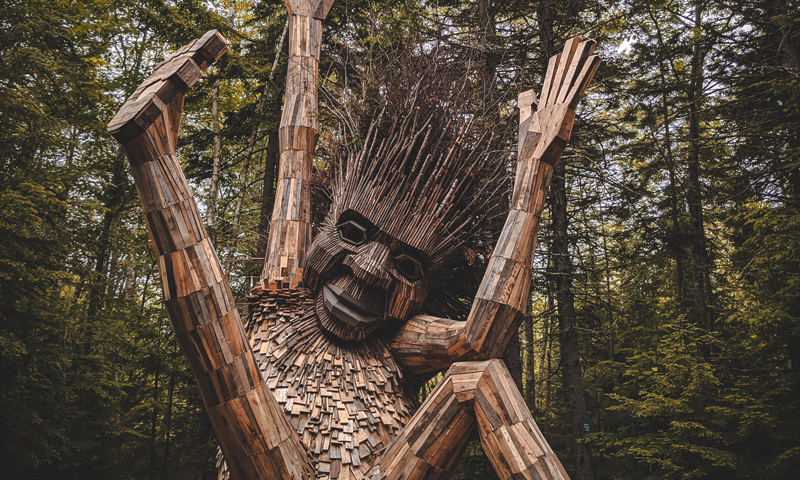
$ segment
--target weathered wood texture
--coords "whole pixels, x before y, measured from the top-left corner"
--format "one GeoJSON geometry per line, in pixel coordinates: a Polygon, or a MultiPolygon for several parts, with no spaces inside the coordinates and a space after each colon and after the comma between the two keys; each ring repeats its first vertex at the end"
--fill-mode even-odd
{"type": "Polygon", "coordinates": [[[289,15],[288,69],[284,105],[279,129],[280,159],[275,200],[271,221],[267,256],[262,274],[265,283],[280,282],[288,288],[293,278],[302,279],[302,269],[305,263],[305,253],[311,242],[311,193],[310,189],[312,158],[318,135],[317,98],[318,70],[322,32],[322,24],[334,0],[287,0],[289,15]]]}
{"type": "MultiPolygon", "coordinates": [[[[201,77],[204,71],[227,51],[227,42],[216,30],[212,30],[199,39],[180,49],[155,67],[153,74],[141,83],[108,125],[108,129],[119,142],[125,144],[144,133],[157,118],[162,117],[165,106],[184,93],[201,77]]],[[[172,119],[169,140],[174,140],[177,136],[180,118],[180,108],[177,108],[177,117],[172,119]]]]}
{"type": "MultiPolygon", "coordinates": [[[[569,138],[576,105],[600,60],[591,54],[595,43],[569,40],[564,53],[551,59],[540,104],[531,91],[520,95],[520,154],[511,210],[466,323],[418,314],[427,287],[425,275],[399,273],[401,256],[389,253],[420,235],[418,229],[372,219],[368,206],[354,211],[374,229],[371,240],[347,247],[332,222],[315,259],[308,262],[314,293],[302,286],[305,249],[310,239],[310,189],[311,157],[316,139],[316,92],[321,22],[333,2],[289,1],[290,61],[288,84],[281,129],[281,170],[268,256],[261,284],[252,292],[246,329],[242,325],[229,288],[175,155],[183,94],[227,48],[226,40],[214,30],[166,59],[129,99],[108,127],[128,154],[161,274],[165,302],[176,337],[198,381],[203,401],[229,466],[220,458],[220,474],[236,479],[253,478],[411,479],[444,477],[452,469],[476,426],[494,467],[502,478],[565,479],[566,474],[542,437],[501,359],[525,309],[540,213],[552,170],[569,138]],[[385,305],[387,318],[406,324],[392,337],[394,323],[373,322],[378,326],[350,333],[347,321],[335,323],[317,283],[322,282],[363,321],[370,320],[371,307],[385,305]],[[446,376],[418,412],[413,392],[420,379],[449,368],[446,376]],[[329,277],[329,268],[342,277],[329,277]],[[335,242],[347,251],[332,249],[335,242]]],[[[452,189],[432,184],[427,200],[447,202],[452,189]]],[[[373,173],[386,178],[388,169],[384,165],[373,173]]]]}
{"type": "Polygon", "coordinates": [[[227,50],[227,42],[217,31],[211,31],[200,39],[181,49],[157,66],[154,72],[129,99],[109,125],[109,130],[121,143],[130,161],[135,184],[144,212],[162,280],[162,290],[173,330],[198,382],[205,407],[226,457],[230,459],[234,478],[266,479],[271,478],[299,479],[312,477],[306,451],[261,379],[257,362],[250,348],[228,285],[207,234],[175,153],[184,92],[227,50]]]}
{"type": "Polygon", "coordinates": [[[582,38],[576,37],[567,41],[564,52],[551,59],[538,108],[531,116],[531,123],[520,150],[510,211],[489,263],[468,318],[466,332],[468,342],[477,351],[489,358],[498,358],[504,354],[511,336],[515,334],[527,307],[533,258],[547,188],[550,183],[553,167],[560,158],[571,133],[577,104],[599,64],[599,58],[591,55],[595,45],[594,41],[581,42],[582,38]]]}
{"type": "Polygon", "coordinates": [[[422,315],[410,318],[389,343],[393,354],[402,367],[418,374],[437,372],[452,365],[446,376],[381,460],[381,478],[440,478],[451,468],[453,458],[461,455],[476,417],[484,449],[500,478],[567,479],[567,474],[538,429],[518,390],[501,360],[477,361],[473,359],[497,359],[504,354],[524,315],[528,299],[532,264],[542,209],[554,166],[558,162],[570,136],[577,104],[599,65],[599,58],[592,55],[595,42],[573,38],[567,42],[564,52],[551,59],[539,104],[533,91],[524,92],[519,98],[520,116],[519,156],[510,211],[466,323],[422,315]]]}

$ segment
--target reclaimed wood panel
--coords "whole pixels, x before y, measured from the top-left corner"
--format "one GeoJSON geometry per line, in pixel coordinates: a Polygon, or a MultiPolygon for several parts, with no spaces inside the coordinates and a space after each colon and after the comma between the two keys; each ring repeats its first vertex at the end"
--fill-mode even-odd
{"type": "Polygon", "coordinates": [[[390,480],[432,478],[445,478],[455,466],[475,429],[479,431],[484,450],[501,479],[537,479],[568,480],[567,474],[539,430],[502,360],[494,359],[483,361],[459,362],[452,365],[443,378],[402,432],[389,446],[373,473],[372,478],[390,480]]]}
{"type": "Polygon", "coordinates": [[[260,369],[260,373],[289,423],[307,447],[318,478],[371,478],[369,474],[381,452],[409,421],[418,405],[415,395],[417,383],[408,379],[396,364],[385,341],[378,338],[354,343],[338,342],[324,331],[317,314],[321,306],[310,292],[303,288],[281,288],[274,282],[269,287],[257,286],[248,298],[249,315],[245,329],[260,369]]]}
{"type": "Polygon", "coordinates": [[[503,355],[511,338],[516,332],[527,305],[532,264],[540,222],[540,216],[554,167],[561,155],[571,133],[579,93],[583,92],[599,64],[599,58],[592,55],[596,42],[575,37],[567,41],[563,52],[551,60],[540,101],[533,112],[533,96],[526,93],[523,98],[521,125],[530,121],[527,133],[519,139],[520,148],[510,212],[491,258],[468,319],[466,331],[467,340],[474,349],[489,358],[498,358],[503,355]],[[525,118],[530,107],[531,118],[525,118]]]}
{"type": "Polygon", "coordinates": [[[569,480],[567,473],[539,430],[505,365],[501,360],[491,360],[483,374],[477,382],[473,393],[474,399],[474,410],[482,443],[485,451],[500,478],[509,478],[531,480],[547,479],[560,480],[569,480]]]}
{"type": "MultiPolygon", "coordinates": [[[[179,343],[197,379],[203,401],[223,450],[218,459],[220,478],[268,478],[393,479],[446,478],[477,427],[487,454],[501,478],[568,478],[536,426],[504,364],[496,358],[502,355],[524,312],[530,284],[530,271],[545,194],[553,169],[571,133],[575,107],[598,65],[593,42],[569,41],[563,53],[552,58],[539,104],[533,91],[520,94],[520,154],[511,209],[466,323],[422,315],[410,319],[390,341],[363,335],[345,343],[335,339],[337,325],[327,325],[324,303],[303,287],[304,254],[310,242],[310,184],[312,156],[317,136],[317,81],[322,22],[333,0],[289,0],[289,75],[279,137],[281,161],[269,248],[262,281],[250,294],[247,326],[243,327],[227,283],[175,155],[183,94],[228,47],[223,37],[212,31],[162,62],[122,108],[109,127],[128,155],[161,275],[165,304],[179,343]],[[447,374],[419,410],[413,393],[420,379],[447,368],[447,374]]],[[[372,260],[349,268],[380,283],[382,270],[370,267],[389,260],[385,253],[367,246],[361,253],[372,260]]],[[[392,316],[405,319],[410,310],[419,311],[413,289],[408,291],[405,304],[388,305],[392,316]]],[[[394,204],[387,200],[378,207],[382,215],[391,216],[394,204]]],[[[382,178],[392,172],[378,169],[375,174],[382,178]]]]}

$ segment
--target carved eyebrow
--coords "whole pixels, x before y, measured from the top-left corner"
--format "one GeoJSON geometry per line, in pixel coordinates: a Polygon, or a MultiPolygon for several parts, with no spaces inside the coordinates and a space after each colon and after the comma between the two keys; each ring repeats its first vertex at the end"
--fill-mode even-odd
{"type": "Polygon", "coordinates": [[[340,214],[334,226],[335,228],[349,221],[355,221],[367,229],[367,233],[370,240],[378,240],[385,244],[396,255],[407,253],[418,259],[427,269],[429,265],[434,263],[430,254],[412,246],[400,239],[388,233],[381,229],[357,211],[349,208],[340,214]]]}
{"type": "Polygon", "coordinates": [[[358,223],[364,227],[370,232],[379,230],[375,225],[375,224],[355,210],[349,209],[341,213],[336,220],[335,227],[349,221],[354,221],[358,223]]]}

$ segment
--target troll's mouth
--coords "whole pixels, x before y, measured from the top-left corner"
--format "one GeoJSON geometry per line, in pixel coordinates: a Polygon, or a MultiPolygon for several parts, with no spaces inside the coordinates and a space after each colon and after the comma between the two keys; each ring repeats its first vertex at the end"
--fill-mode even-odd
{"type": "Polygon", "coordinates": [[[384,313],[371,306],[366,303],[356,299],[339,287],[332,284],[328,283],[323,286],[323,299],[325,306],[330,314],[349,325],[356,327],[363,326],[376,322],[384,318],[384,313]]]}

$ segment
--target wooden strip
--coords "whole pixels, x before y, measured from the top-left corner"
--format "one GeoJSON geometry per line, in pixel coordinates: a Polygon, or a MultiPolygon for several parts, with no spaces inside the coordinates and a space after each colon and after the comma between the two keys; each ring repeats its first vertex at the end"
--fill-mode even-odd
{"type": "Polygon", "coordinates": [[[543,84],[539,102],[539,108],[542,109],[548,107],[551,95],[555,96],[555,92],[551,92],[557,88],[557,83],[554,87],[553,82],[557,65],[558,65],[561,54],[559,54],[552,56],[549,61],[547,70],[543,84]]]}
{"type": "Polygon", "coordinates": [[[582,39],[579,37],[573,37],[565,42],[564,48],[559,57],[557,68],[553,78],[553,87],[551,90],[547,106],[549,106],[557,104],[558,94],[562,85],[565,81],[568,68],[571,62],[579,43],[582,39]]]}
{"type": "Polygon", "coordinates": [[[568,94],[579,77],[576,74],[582,69],[584,63],[591,53],[594,48],[594,41],[581,41],[581,37],[576,37],[570,40],[580,41],[571,59],[556,101],[557,103],[561,103],[565,102],[568,94]]]}
{"type": "Polygon", "coordinates": [[[290,15],[288,28],[289,34],[289,59],[287,75],[287,87],[279,134],[281,156],[278,177],[278,189],[272,217],[267,257],[262,275],[266,282],[286,282],[298,285],[302,280],[299,276],[304,266],[306,249],[310,243],[311,225],[310,184],[312,157],[317,137],[317,81],[321,34],[321,18],[313,18],[314,12],[326,12],[332,3],[324,4],[319,1],[288,0],[287,5],[290,15]]]}
{"type": "Polygon", "coordinates": [[[601,62],[600,57],[594,55],[589,57],[580,74],[579,80],[570,92],[567,98],[571,109],[575,109],[579,100],[583,95],[585,91],[595,74],[601,62]]]}

